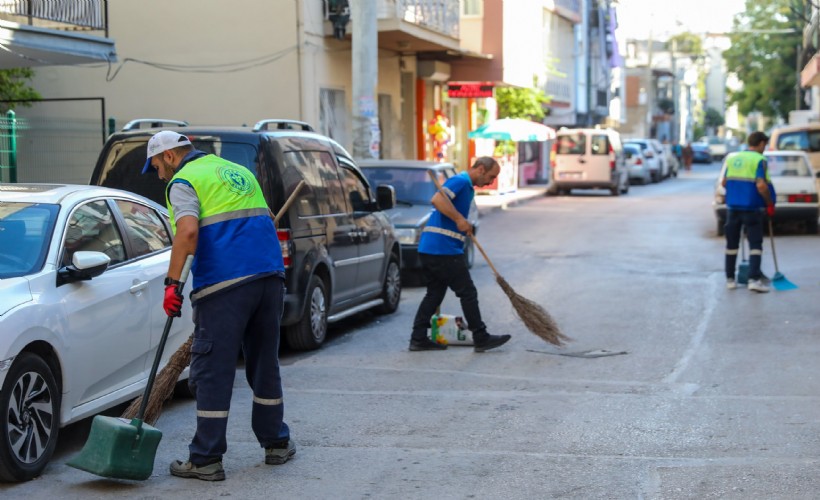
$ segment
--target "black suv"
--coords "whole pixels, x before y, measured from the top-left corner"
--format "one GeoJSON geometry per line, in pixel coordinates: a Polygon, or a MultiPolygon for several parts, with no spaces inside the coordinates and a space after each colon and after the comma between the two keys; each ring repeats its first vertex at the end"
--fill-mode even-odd
{"type": "Polygon", "coordinates": [[[132,191],[165,205],[165,183],[155,175],[140,175],[145,162],[148,139],[161,129],[174,130],[189,137],[196,148],[244,166],[253,172],[259,181],[271,210],[276,214],[299,182],[306,181],[296,200],[279,222],[278,233],[286,268],[286,293],[282,335],[293,349],[303,350],[318,348],[326,338],[327,324],[373,307],[382,313],[392,313],[398,308],[401,292],[401,251],[390,221],[383,211],[395,205],[395,195],[391,186],[379,186],[374,192],[348,152],[333,140],[316,133],[305,123],[286,120],[262,120],[253,127],[192,127],[183,122],[168,120],[134,120],[108,138],[95,167],[90,183],[132,191]]]}

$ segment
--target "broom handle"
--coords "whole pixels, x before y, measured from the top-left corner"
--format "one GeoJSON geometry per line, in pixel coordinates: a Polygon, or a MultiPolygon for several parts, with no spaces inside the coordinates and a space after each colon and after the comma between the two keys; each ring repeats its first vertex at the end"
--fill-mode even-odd
{"type": "Polygon", "coordinates": [[[769,233],[772,250],[773,257],[775,269],[779,275],[779,270],[776,256],[774,236],[772,219],[769,217],[768,219],[769,233]]]}
{"type": "MultiPolygon", "coordinates": [[[[158,345],[157,350],[145,389],[142,398],[141,404],[136,417],[139,421],[139,426],[141,426],[142,422],[156,375],[157,370],[161,359],[173,319],[173,316],[169,316],[166,321],[164,329],[158,345]]],[[[184,264],[177,287],[177,292],[181,295],[186,281],[189,274],[193,259],[193,255],[188,255],[184,264]]]]}
{"type": "MultiPolygon", "coordinates": [[[[489,257],[479,243],[474,234],[470,233],[470,237],[474,245],[476,246],[495,275],[499,277],[499,274],[489,257]]],[[[428,174],[434,183],[438,191],[450,206],[455,210],[456,210],[449,197],[444,192],[442,187],[436,175],[432,170],[427,170],[428,174]]]]}
{"type": "Polygon", "coordinates": [[[276,215],[274,219],[274,223],[278,228],[278,223],[282,216],[284,215],[295,200],[298,193],[304,185],[306,181],[302,180],[296,185],[293,191],[287,199],[280,210],[276,215]]]}

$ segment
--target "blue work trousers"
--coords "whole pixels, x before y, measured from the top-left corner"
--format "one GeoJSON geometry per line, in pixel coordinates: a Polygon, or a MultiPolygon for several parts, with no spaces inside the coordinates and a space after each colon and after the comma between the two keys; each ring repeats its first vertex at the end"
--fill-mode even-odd
{"type": "Polygon", "coordinates": [[[204,465],[220,461],[227,448],[226,431],[232,392],[240,350],[244,353],[246,378],[253,392],[252,415],[252,430],[262,447],[283,447],[289,439],[289,430],[283,419],[283,396],[278,355],[280,340],[280,326],[284,297],[284,282],[280,276],[270,276],[247,282],[194,304],[195,329],[190,369],[189,385],[196,399],[197,413],[197,426],[195,435],[189,447],[189,460],[195,465],[204,465]]]}
{"type": "Polygon", "coordinates": [[[724,229],[726,238],[725,271],[727,279],[734,279],[738,253],[741,242],[741,229],[744,228],[750,246],[749,263],[749,280],[757,280],[761,278],[761,267],[763,232],[763,213],[759,210],[737,210],[729,208],[724,229]]]}

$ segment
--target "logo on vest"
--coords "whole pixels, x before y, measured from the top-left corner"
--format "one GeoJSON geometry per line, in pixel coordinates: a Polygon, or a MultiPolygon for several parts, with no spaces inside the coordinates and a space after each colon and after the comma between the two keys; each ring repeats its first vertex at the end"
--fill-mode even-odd
{"type": "Polygon", "coordinates": [[[218,169],[218,175],[223,184],[231,191],[240,195],[249,195],[253,193],[255,189],[255,185],[250,177],[250,172],[239,169],[229,166],[223,166],[218,169]]]}

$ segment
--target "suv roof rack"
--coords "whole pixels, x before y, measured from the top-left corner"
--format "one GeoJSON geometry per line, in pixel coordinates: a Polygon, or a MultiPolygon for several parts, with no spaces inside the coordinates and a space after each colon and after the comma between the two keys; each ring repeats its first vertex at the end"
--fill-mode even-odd
{"type": "Polygon", "coordinates": [[[166,119],[134,119],[125,124],[121,131],[127,131],[141,129],[143,124],[149,124],[149,128],[160,128],[166,125],[172,125],[182,127],[190,125],[185,121],[166,119]]]}
{"type": "Polygon", "coordinates": [[[294,127],[301,127],[301,131],[306,131],[313,132],[314,130],[312,126],[305,122],[293,120],[271,119],[266,119],[257,122],[253,128],[254,133],[264,130],[269,130],[269,124],[275,124],[277,130],[298,130],[294,127]]]}

